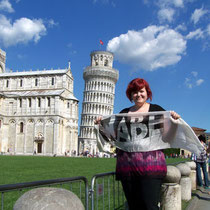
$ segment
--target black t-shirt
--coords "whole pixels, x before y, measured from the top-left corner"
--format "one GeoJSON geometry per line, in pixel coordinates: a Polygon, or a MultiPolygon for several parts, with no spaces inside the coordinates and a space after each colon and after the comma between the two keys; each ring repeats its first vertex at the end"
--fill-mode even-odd
{"type": "MultiPolygon", "coordinates": [[[[165,109],[164,109],[160,106],[156,104],[150,104],[149,111],[150,112],[161,111],[165,111],[165,109]]],[[[120,113],[128,113],[130,108],[131,107],[127,108],[126,108],[120,111],[120,113]]]]}

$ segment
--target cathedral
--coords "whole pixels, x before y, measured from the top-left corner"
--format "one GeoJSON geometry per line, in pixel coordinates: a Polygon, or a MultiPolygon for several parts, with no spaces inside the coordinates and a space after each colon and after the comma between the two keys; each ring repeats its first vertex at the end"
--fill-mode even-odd
{"type": "Polygon", "coordinates": [[[62,156],[66,155],[71,156],[75,156],[78,152],[78,101],[73,92],[74,83],[70,65],[65,69],[17,72],[5,72],[6,56],[6,52],[0,49],[0,154],[21,155],[31,155],[62,156]]]}

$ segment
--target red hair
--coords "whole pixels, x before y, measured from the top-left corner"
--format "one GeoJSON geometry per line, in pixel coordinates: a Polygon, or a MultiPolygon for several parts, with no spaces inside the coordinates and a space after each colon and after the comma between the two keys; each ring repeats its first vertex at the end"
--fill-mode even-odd
{"type": "Polygon", "coordinates": [[[148,98],[146,99],[150,99],[151,102],[152,98],[152,92],[148,83],[146,80],[139,78],[135,78],[137,79],[133,79],[128,85],[126,92],[126,94],[129,100],[132,101],[132,92],[134,92],[138,91],[143,88],[145,87],[145,88],[147,92],[148,98]]]}

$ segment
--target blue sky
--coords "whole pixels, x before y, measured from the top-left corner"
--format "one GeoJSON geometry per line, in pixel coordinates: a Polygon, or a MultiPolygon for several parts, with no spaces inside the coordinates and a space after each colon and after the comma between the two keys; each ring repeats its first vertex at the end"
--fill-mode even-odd
{"type": "Polygon", "coordinates": [[[74,77],[74,92],[79,101],[79,114],[81,114],[84,84],[83,77],[83,69],[90,64],[90,53],[94,50],[108,50],[114,53],[114,68],[119,70],[119,79],[116,85],[116,92],[114,110],[115,114],[122,109],[131,105],[125,94],[127,84],[136,77],[141,77],[149,81],[153,94],[152,103],[159,104],[167,110],[176,110],[190,126],[200,127],[210,131],[210,22],[210,1],[196,0],[0,0],[0,48],[7,52],[6,68],[14,71],[53,69],[64,68],[68,67],[68,61],[71,61],[72,72],[74,77]],[[103,41],[105,45],[100,45],[99,40],[103,41]]]}

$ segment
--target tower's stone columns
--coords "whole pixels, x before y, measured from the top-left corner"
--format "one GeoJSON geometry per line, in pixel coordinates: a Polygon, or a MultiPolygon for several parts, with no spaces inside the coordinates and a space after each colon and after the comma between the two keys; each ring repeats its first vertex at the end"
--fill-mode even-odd
{"type": "Polygon", "coordinates": [[[96,147],[96,137],[94,131],[94,121],[98,116],[103,115],[109,115],[113,113],[114,102],[115,92],[115,85],[118,79],[119,75],[118,71],[113,68],[113,55],[111,52],[103,51],[95,51],[91,53],[91,65],[86,68],[83,73],[83,78],[85,81],[83,96],[82,112],[81,117],[80,131],[79,138],[79,148],[84,150],[78,153],[85,152],[89,147],[89,152],[95,154],[99,151],[96,147]]]}

